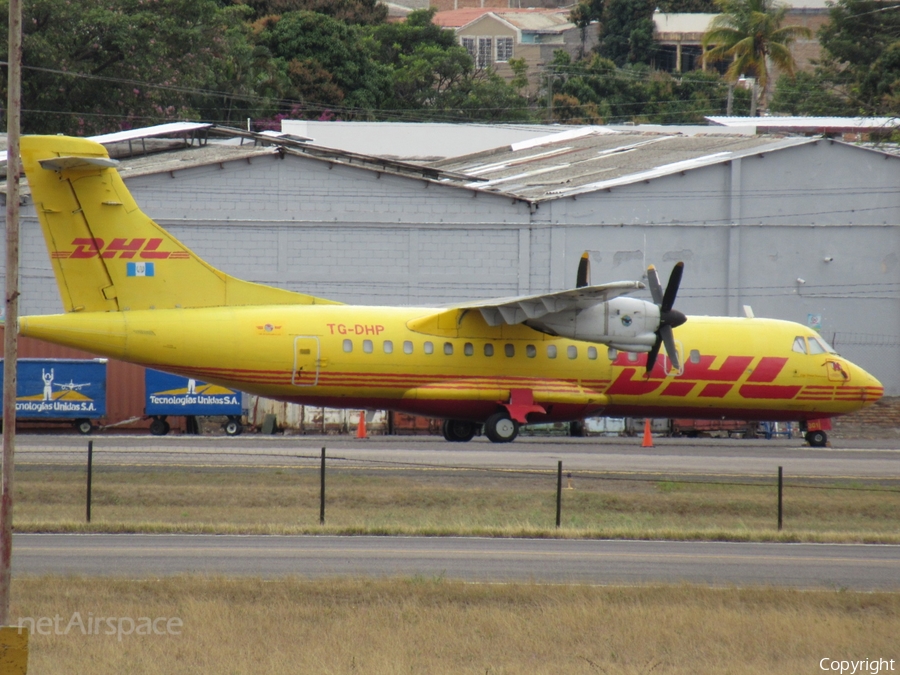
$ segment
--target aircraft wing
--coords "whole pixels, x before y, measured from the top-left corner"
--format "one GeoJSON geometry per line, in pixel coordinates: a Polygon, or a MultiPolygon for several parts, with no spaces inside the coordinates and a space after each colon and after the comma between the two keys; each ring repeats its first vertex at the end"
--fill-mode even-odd
{"type": "Polygon", "coordinates": [[[631,292],[645,288],[643,283],[635,281],[620,281],[601,285],[589,286],[546,294],[500,298],[453,305],[451,310],[478,310],[490,327],[505,324],[513,325],[540,318],[546,315],[571,310],[581,310],[631,292]]]}

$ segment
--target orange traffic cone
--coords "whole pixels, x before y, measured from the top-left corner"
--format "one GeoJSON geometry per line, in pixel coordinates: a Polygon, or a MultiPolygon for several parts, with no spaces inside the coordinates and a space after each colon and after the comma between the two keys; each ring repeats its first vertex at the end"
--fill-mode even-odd
{"type": "Polygon", "coordinates": [[[645,424],[642,445],[641,447],[654,447],[652,438],[651,429],[651,422],[649,418],[645,418],[645,424]]]}
{"type": "Polygon", "coordinates": [[[357,439],[366,439],[367,437],[366,422],[365,411],[360,411],[360,416],[356,436],[357,439]]]}

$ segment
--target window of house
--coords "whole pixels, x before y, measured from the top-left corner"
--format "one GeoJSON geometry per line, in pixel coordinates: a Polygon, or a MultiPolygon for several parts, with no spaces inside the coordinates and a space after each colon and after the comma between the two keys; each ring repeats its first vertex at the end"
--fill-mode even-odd
{"type": "Polygon", "coordinates": [[[467,51],[473,60],[473,61],[477,61],[476,42],[475,38],[471,37],[462,37],[461,40],[462,45],[467,51]]]}
{"type": "Polygon", "coordinates": [[[513,37],[498,37],[496,43],[496,62],[506,62],[513,57],[513,37]]]}
{"type": "Polygon", "coordinates": [[[493,39],[489,37],[479,37],[478,41],[476,63],[476,67],[480,69],[486,68],[490,66],[492,62],[493,39]]]}

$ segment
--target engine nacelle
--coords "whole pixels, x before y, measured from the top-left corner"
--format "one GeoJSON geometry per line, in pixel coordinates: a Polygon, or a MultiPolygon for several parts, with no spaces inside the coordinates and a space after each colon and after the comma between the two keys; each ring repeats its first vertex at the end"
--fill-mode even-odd
{"type": "Polygon", "coordinates": [[[655,332],[660,326],[660,309],[655,303],[628,297],[618,297],[582,310],[569,310],[545,315],[538,319],[525,321],[526,325],[546,333],[579,340],[607,345],[623,351],[638,352],[649,352],[656,340],[655,332]]]}

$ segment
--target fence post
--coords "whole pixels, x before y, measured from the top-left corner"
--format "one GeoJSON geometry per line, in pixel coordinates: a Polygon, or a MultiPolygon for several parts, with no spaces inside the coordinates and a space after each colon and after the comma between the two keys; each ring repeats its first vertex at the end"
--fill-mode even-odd
{"type": "Polygon", "coordinates": [[[326,456],[326,448],[322,446],[321,453],[320,484],[320,515],[319,519],[320,525],[325,525],[325,478],[326,456]]]}
{"type": "Polygon", "coordinates": [[[783,467],[779,465],[778,470],[778,531],[782,531],[783,521],[783,467]]]}
{"type": "Polygon", "coordinates": [[[91,523],[92,479],[92,465],[93,445],[93,441],[88,441],[88,448],[87,471],[86,509],[86,522],[91,523]]]}
{"type": "Polygon", "coordinates": [[[561,522],[561,503],[562,481],[562,468],[563,464],[562,460],[558,461],[557,483],[556,506],[556,529],[560,528],[561,522]]]}

